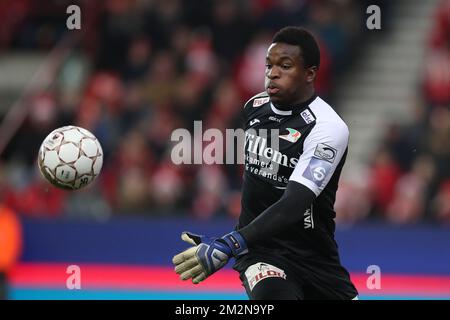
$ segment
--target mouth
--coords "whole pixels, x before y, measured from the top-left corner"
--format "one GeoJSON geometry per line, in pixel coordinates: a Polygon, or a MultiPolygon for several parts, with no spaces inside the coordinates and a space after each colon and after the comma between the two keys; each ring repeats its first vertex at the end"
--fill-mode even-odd
{"type": "Polygon", "coordinates": [[[266,90],[269,95],[274,95],[278,93],[280,89],[275,85],[273,83],[269,83],[269,85],[268,85],[266,90]]]}

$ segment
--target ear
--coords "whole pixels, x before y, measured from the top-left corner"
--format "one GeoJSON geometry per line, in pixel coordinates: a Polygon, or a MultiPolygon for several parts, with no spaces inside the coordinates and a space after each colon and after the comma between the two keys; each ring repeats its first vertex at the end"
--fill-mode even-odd
{"type": "Polygon", "coordinates": [[[307,83],[313,83],[316,77],[318,68],[315,66],[313,66],[306,69],[306,74],[305,78],[307,83]]]}

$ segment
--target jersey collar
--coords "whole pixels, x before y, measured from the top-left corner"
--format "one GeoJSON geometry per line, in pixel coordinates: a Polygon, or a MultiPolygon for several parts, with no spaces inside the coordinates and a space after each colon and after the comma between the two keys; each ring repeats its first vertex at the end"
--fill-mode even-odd
{"type": "Polygon", "coordinates": [[[315,93],[312,97],[300,104],[285,108],[284,110],[277,108],[271,101],[270,104],[271,109],[276,115],[288,116],[292,115],[294,113],[299,113],[309,106],[318,96],[315,93]]]}
{"type": "Polygon", "coordinates": [[[271,101],[270,104],[272,110],[275,114],[280,115],[287,116],[292,115],[292,110],[281,110],[275,107],[272,103],[271,101]]]}

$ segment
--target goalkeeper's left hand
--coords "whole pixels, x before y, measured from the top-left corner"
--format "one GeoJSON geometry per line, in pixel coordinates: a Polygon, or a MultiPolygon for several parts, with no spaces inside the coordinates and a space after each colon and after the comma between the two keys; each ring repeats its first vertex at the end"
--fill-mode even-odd
{"type": "Polygon", "coordinates": [[[203,236],[197,235],[187,232],[183,232],[181,238],[194,246],[173,257],[172,261],[175,266],[175,272],[180,275],[181,280],[187,280],[192,279],[193,284],[198,284],[212,274],[225,266],[229,259],[244,254],[248,252],[247,246],[243,237],[239,232],[234,231],[220,238],[210,238],[203,236]]]}

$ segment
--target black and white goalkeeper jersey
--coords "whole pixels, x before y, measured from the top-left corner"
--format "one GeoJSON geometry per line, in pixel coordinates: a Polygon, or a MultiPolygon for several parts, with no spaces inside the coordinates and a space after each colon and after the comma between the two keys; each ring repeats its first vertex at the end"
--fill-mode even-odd
{"type": "MultiPolygon", "coordinates": [[[[251,252],[262,255],[269,251],[273,254],[299,263],[316,262],[332,265],[340,265],[337,247],[334,237],[335,225],[334,220],[335,216],[334,205],[339,177],[346,157],[349,135],[348,127],[332,108],[318,96],[314,96],[309,100],[288,110],[279,110],[270,101],[268,95],[264,92],[253,97],[245,104],[244,113],[246,135],[245,140],[245,167],[242,194],[242,209],[237,229],[244,227],[252,221],[261,213],[280,199],[289,181],[295,181],[309,188],[317,196],[312,206],[305,211],[291,213],[302,216],[298,223],[292,225],[281,234],[263,244],[257,245],[251,252]]],[[[251,257],[245,257],[239,260],[245,260],[251,257]]]]}

